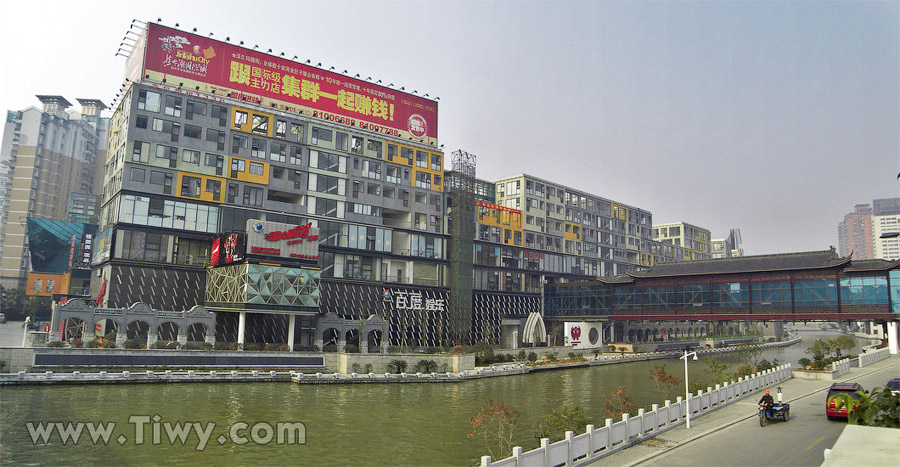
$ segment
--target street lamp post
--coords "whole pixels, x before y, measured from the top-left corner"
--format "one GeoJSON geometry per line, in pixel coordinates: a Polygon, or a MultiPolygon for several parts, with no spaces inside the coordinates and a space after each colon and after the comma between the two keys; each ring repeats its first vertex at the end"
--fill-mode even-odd
{"type": "Polygon", "coordinates": [[[692,356],[694,361],[697,361],[697,352],[689,352],[685,349],[683,357],[679,357],[684,360],[685,366],[685,382],[686,416],[686,427],[690,430],[690,420],[691,414],[690,403],[688,371],[688,357],[692,356]]]}

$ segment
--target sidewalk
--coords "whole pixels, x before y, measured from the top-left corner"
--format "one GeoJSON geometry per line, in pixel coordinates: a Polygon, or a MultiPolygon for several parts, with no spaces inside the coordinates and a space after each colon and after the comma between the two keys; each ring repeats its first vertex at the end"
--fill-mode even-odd
{"type": "MultiPolygon", "coordinates": [[[[603,466],[628,466],[637,465],[680,447],[683,447],[706,436],[736,424],[757,416],[756,403],[762,392],[762,388],[757,394],[748,396],[739,402],[733,403],[698,418],[692,418],[690,431],[683,425],[598,460],[588,465],[603,466]]],[[[784,395],[784,401],[789,403],[813,394],[825,391],[833,382],[852,381],[861,376],[900,365],[900,361],[896,355],[863,368],[853,367],[850,372],[832,381],[815,381],[792,379],[779,384],[784,395]]],[[[774,386],[771,394],[775,395],[774,386]]]]}

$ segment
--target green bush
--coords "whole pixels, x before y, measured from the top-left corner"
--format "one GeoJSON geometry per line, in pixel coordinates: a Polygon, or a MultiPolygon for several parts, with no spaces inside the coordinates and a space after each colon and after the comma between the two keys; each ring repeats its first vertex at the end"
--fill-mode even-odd
{"type": "Polygon", "coordinates": [[[351,366],[351,372],[354,373],[360,373],[362,369],[361,365],[358,363],[353,363],[351,366]]]}
{"type": "Polygon", "coordinates": [[[292,351],[289,345],[287,344],[283,344],[279,346],[279,351],[286,352],[292,351]]]}
{"type": "Polygon", "coordinates": [[[437,363],[433,360],[426,360],[422,359],[416,364],[415,368],[416,372],[429,373],[436,371],[438,367],[437,363]]]}
{"type": "Polygon", "coordinates": [[[337,352],[337,345],[333,343],[329,344],[327,344],[323,346],[323,351],[326,352],[337,352]]]}
{"type": "Polygon", "coordinates": [[[116,344],[115,340],[109,341],[104,340],[103,348],[109,349],[113,349],[117,348],[117,344],[116,344]]]}
{"type": "Polygon", "coordinates": [[[517,353],[516,357],[516,361],[522,362],[526,361],[527,357],[527,353],[525,350],[521,350],[517,353]]]}
{"type": "Polygon", "coordinates": [[[244,350],[247,351],[262,351],[264,347],[263,344],[257,343],[245,343],[244,346],[244,350]]]}
{"type": "Polygon", "coordinates": [[[809,358],[801,358],[797,361],[801,366],[804,369],[808,367],[809,367],[812,362],[809,358]]]}
{"type": "Polygon", "coordinates": [[[390,354],[395,354],[400,352],[400,347],[395,345],[389,345],[387,349],[387,352],[390,354]]]}
{"type": "Polygon", "coordinates": [[[456,355],[461,355],[465,353],[466,351],[466,347],[462,345],[457,345],[452,348],[452,353],[456,355]]]}
{"type": "Polygon", "coordinates": [[[240,344],[236,342],[232,343],[230,343],[229,348],[230,346],[230,350],[235,351],[239,350],[240,346],[240,344]]]}
{"type": "MultiPolygon", "coordinates": [[[[125,349],[136,349],[140,348],[140,345],[133,339],[129,339],[125,341],[123,345],[125,349]]],[[[160,341],[156,342],[160,344],[160,341]]]]}
{"type": "Polygon", "coordinates": [[[280,351],[280,344],[270,343],[264,345],[263,350],[267,352],[280,351]]]}
{"type": "Polygon", "coordinates": [[[371,363],[367,363],[364,367],[364,371],[366,374],[371,373],[372,373],[373,369],[373,365],[371,363]]]}
{"type": "Polygon", "coordinates": [[[231,350],[231,343],[219,341],[218,341],[214,343],[213,349],[219,351],[224,351],[231,350]]]}
{"type": "Polygon", "coordinates": [[[359,348],[357,345],[353,344],[346,344],[345,348],[346,348],[345,352],[348,353],[359,353],[359,348]]]}
{"type": "Polygon", "coordinates": [[[527,358],[528,361],[531,362],[536,362],[538,358],[536,353],[534,352],[529,352],[527,358]]]}
{"type": "Polygon", "coordinates": [[[117,338],[117,333],[114,331],[109,331],[104,337],[104,343],[109,342],[115,343],[117,338]]]}
{"type": "Polygon", "coordinates": [[[407,368],[408,364],[405,360],[395,359],[390,362],[388,366],[389,371],[393,373],[397,373],[397,374],[405,372],[407,368]]]}
{"type": "MultiPolygon", "coordinates": [[[[178,348],[178,343],[173,341],[161,341],[159,340],[150,346],[151,349],[165,349],[174,350],[178,348]]],[[[133,348],[138,348],[137,344],[134,340],[126,340],[125,345],[124,343],[126,349],[133,348]],[[135,346],[133,347],[129,347],[129,341],[135,346]]]]}
{"type": "Polygon", "coordinates": [[[316,345],[313,345],[309,346],[295,346],[295,351],[312,352],[318,352],[319,350],[318,346],[316,345]]]}
{"type": "Polygon", "coordinates": [[[45,347],[52,348],[60,348],[65,346],[65,342],[57,340],[59,341],[52,341],[47,343],[45,347]]]}
{"type": "Polygon", "coordinates": [[[99,341],[95,339],[95,340],[88,341],[85,345],[86,348],[100,348],[101,346],[100,342],[99,341]]]}
{"type": "Polygon", "coordinates": [[[567,354],[570,360],[580,360],[581,358],[580,354],[579,354],[575,352],[570,352],[567,354]]]}
{"type": "Polygon", "coordinates": [[[551,352],[546,354],[548,360],[551,361],[559,361],[558,354],[554,352],[551,352]]]}
{"type": "Polygon", "coordinates": [[[210,350],[214,347],[212,345],[204,341],[187,341],[182,348],[186,350],[210,350]]]}
{"type": "Polygon", "coordinates": [[[70,343],[71,347],[74,348],[81,348],[84,346],[84,342],[81,340],[74,340],[74,341],[70,343]]]}

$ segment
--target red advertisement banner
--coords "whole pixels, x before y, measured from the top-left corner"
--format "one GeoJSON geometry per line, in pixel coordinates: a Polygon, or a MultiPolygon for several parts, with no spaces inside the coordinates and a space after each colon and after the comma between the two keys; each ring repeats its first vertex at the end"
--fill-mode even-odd
{"type": "Polygon", "coordinates": [[[167,84],[182,84],[187,89],[232,96],[265,107],[272,107],[291,112],[301,112],[316,118],[386,135],[437,144],[437,102],[293,61],[151,23],[148,30],[144,71],[153,80],[167,79],[167,84]]]}

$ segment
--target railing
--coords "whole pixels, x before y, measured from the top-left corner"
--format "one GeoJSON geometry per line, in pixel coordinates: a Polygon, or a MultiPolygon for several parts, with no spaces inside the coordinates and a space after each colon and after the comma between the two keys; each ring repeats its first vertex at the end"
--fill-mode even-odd
{"type": "Polygon", "coordinates": [[[850,360],[851,359],[848,358],[832,363],[832,367],[833,377],[840,376],[850,372],[850,360]]]}
{"type": "Polygon", "coordinates": [[[104,371],[84,373],[77,371],[58,373],[51,371],[36,373],[21,371],[9,374],[0,374],[0,384],[44,383],[114,382],[184,381],[246,381],[250,380],[277,381],[288,381],[299,373],[292,371],[258,370],[240,371],[236,370],[222,371],[169,370],[159,371],[149,370],[145,371],[128,371],[112,372],[104,371]]]}
{"type": "MultiPolygon", "coordinates": [[[[640,409],[635,417],[624,414],[621,421],[616,422],[607,418],[604,426],[596,430],[594,425],[587,425],[585,433],[576,436],[570,431],[565,433],[565,439],[552,443],[546,438],[541,439],[541,447],[525,452],[519,447],[515,447],[511,457],[492,462],[490,456],[482,456],[481,467],[493,466],[568,465],[583,465],[591,462],[684,423],[688,404],[679,396],[676,402],[666,401],[664,407],[654,403],[650,412],[640,409]]],[[[763,387],[767,387],[792,378],[791,365],[787,364],[722,385],[700,392],[696,395],[688,394],[692,417],[696,417],[742,398],[763,387]]]]}
{"type": "Polygon", "coordinates": [[[859,366],[863,367],[884,359],[889,358],[890,355],[888,347],[875,350],[870,350],[866,349],[863,353],[859,355],[859,366]]]}

